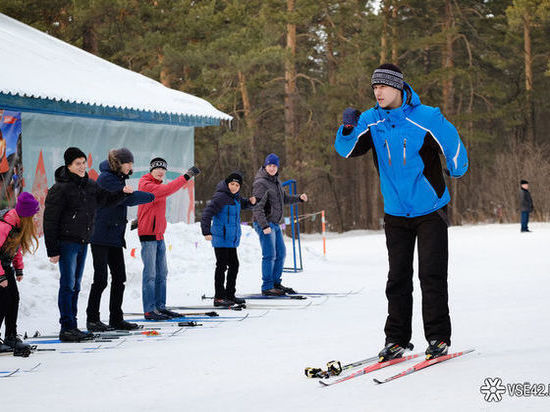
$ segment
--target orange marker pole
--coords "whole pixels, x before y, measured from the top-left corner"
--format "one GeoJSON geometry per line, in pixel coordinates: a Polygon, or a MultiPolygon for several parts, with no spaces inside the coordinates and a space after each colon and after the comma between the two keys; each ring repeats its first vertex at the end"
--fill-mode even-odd
{"type": "Polygon", "coordinates": [[[321,212],[322,230],[323,248],[323,255],[326,256],[326,246],[325,227],[325,212],[323,209],[321,212]]]}

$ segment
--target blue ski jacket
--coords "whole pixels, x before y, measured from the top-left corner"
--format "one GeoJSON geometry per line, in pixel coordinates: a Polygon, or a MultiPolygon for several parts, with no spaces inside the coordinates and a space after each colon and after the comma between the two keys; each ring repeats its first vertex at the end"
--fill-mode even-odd
{"type": "Polygon", "coordinates": [[[241,237],[240,216],[241,209],[247,209],[253,207],[248,199],[242,199],[239,192],[233,195],[230,191],[226,182],[223,180],[217,184],[216,191],[214,195],[207,205],[202,214],[201,221],[201,228],[203,236],[212,235],[212,246],[216,248],[235,248],[239,246],[241,237]]]}
{"type": "MultiPolygon", "coordinates": [[[[155,198],[153,194],[141,191],[135,191],[126,197],[123,202],[115,206],[105,207],[99,207],[96,212],[95,225],[94,231],[90,241],[92,244],[116,247],[126,247],[125,237],[124,239],[127,221],[127,207],[152,202],[155,198]]],[[[97,180],[97,184],[102,188],[112,192],[121,191],[124,187],[129,176],[114,172],[110,167],[108,161],[106,160],[100,163],[100,174],[97,180]]]]}
{"type": "Polygon", "coordinates": [[[421,104],[419,97],[406,82],[403,91],[403,103],[401,107],[392,110],[384,109],[378,105],[362,113],[355,128],[340,126],[336,135],[335,148],[339,155],[347,158],[362,155],[372,149],[374,162],[380,177],[381,190],[384,200],[384,212],[390,215],[408,217],[422,216],[433,212],[445,206],[450,200],[450,195],[445,183],[439,154],[443,154],[446,160],[446,167],[451,177],[461,177],[468,169],[468,160],[466,150],[454,126],[444,118],[439,109],[421,104]]]}

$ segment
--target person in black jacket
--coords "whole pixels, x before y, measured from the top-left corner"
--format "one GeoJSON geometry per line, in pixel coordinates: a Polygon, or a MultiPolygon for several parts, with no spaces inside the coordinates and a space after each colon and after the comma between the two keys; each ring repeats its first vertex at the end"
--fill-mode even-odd
{"type": "Polygon", "coordinates": [[[520,199],[521,224],[521,232],[531,232],[528,227],[529,219],[529,215],[534,209],[533,202],[532,198],[528,189],[529,187],[527,180],[521,180],[520,199]]]}
{"type": "MultiPolygon", "coordinates": [[[[149,192],[135,191],[121,203],[115,206],[109,206],[99,207],[96,212],[95,229],[91,239],[91,245],[94,267],[94,277],[90,292],[87,309],[87,330],[93,332],[100,332],[114,329],[123,330],[131,330],[139,328],[137,324],[124,321],[123,316],[122,306],[126,277],[123,249],[126,245],[124,236],[127,222],[127,207],[152,202],[155,197],[149,192]],[[109,327],[100,321],[100,304],[102,292],[107,288],[108,268],[110,269],[112,278],[111,285],[109,311],[109,327]]],[[[101,173],[96,183],[102,188],[112,192],[123,190],[126,181],[132,173],[134,158],[132,153],[126,148],[109,150],[108,159],[100,163],[100,169],[101,173]]]]}
{"type": "Polygon", "coordinates": [[[77,306],[80,287],[87,251],[87,245],[93,232],[96,210],[98,206],[115,205],[123,201],[126,195],[134,191],[129,185],[116,192],[110,192],[98,186],[96,182],[89,179],[86,170],[86,155],[79,149],[75,147],[69,147],[64,154],[65,165],[58,168],[55,173],[56,182],[49,190],[45,201],[44,220],[44,232],[47,254],[52,263],[59,263],[60,275],[60,286],[58,298],[61,329],[59,337],[61,341],[79,341],[92,338],[92,334],[80,331],[77,327],[77,306]]]}
{"type": "Polygon", "coordinates": [[[278,296],[288,293],[292,294],[296,293],[293,289],[282,285],[281,280],[286,252],[282,230],[280,226],[284,219],[284,205],[302,202],[307,202],[308,198],[305,193],[298,195],[289,195],[284,191],[279,178],[279,157],[272,152],[266,158],[263,165],[256,174],[253,186],[253,195],[258,201],[254,209],[254,228],[258,234],[262,250],[262,295],[271,296],[278,296]]]}

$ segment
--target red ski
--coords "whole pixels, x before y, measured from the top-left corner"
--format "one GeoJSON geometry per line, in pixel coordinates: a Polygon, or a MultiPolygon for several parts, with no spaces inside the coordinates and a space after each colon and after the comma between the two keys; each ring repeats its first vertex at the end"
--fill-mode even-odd
{"type": "Polygon", "coordinates": [[[390,377],[383,380],[373,379],[377,384],[382,384],[402,377],[408,375],[444,361],[455,358],[472,352],[476,349],[469,349],[464,351],[450,354],[427,360],[422,361],[416,364],[405,370],[400,373],[390,377]]]}
{"type": "Polygon", "coordinates": [[[369,365],[351,374],[341,378],[332,381],[326,382],[321,380],[319,383],[324,386],[329,386],[346,381],[386,367],[406,361],[417,358],[423,355],[422,353],[415,354],[393,359],[385,362],[380,362],[369,365]]]}

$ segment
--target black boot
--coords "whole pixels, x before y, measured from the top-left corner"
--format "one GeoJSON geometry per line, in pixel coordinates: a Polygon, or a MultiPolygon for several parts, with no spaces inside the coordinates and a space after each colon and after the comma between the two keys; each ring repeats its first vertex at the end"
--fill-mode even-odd
{"type": "Polygon", "coordinates": [[[147,320],[158,321],[162,321],[170,319],[170,317],[166,315],[156,311],[151,311],[153,312],[148,312],[144,313],[144,318],[147,320]]]}
{"type": "Polygon", "coordinates": [[[122,321],[112,322],[110,323],[110,327],[111,327],[116,330],[129,330],[127,331],[133,330],[140,329],[144,326],[139,325],[135,323],[128,322],[124,320],[120,320],[122,321]]]}
{"type": "Polygon", "coordinates": [[[226,299],[214,299],[214,301],[213,303],[215,307],[230,307],[234,305],[234,302],[226,299]]]}
{"type": "Polygon", "coordinates": [[[430,342],[429,340],[429,345],[425,352],[426,356],[426,359],[430,359],[435,358],[446,355],[448,352],[448,346],[446,342],[438,340],[431,340],[430,342]]]}
{"type": "Polygon", "coordinates": [[[407,348],[412,350],[413,346],[411,343],[408,344],[404,347],[396,343],[388,343],[380,352],[378,355],[379,359],[379,362],[384,362],[393,359],[402,357],[406,349],[407,348]]]}
{"type": "Polygon", "coordinates": [[[158,312],[167,316],[171,318],[175,318],[184,317],[184,315],[180,313],[174,312],[167,309],[158,309],[158,312]]]}
{"type": "Polygon", "coordinates": [[[60,332],[59,337],[60,341],[65,342],[78,342],[95,339],[92,333],[80,331],[78,328],[73,328],[75,329],[63,330],[60,332]]]}
{"type": "Polygon", "coordinates": [[[281,296],[285,295],[285,292],[279,289],[275,288],[272,289],[262,290],[261,294],[264,296],[281,296]]]}
{"type": "Polygon", "coordinates": [[[87,329],[90,332],[104,332],[111,331],[114,329],[110,326],[109,326],[98,320],[99,321],[89,321],[86,323],[87,329]]]}
{"type": "Polygon", "coordinates": [[[276,284],[274,285],[275,289],[278,289],[282,291],[286,294],[297,294],[297,293],[294,289],[287,287],[286,287],[281,284],[276,284]]]}
{"type": "Polygon", "coordinates": [[[0,353],[2,353],[13,352],[13,348],[7,345],[0,339],[0,353]]]}
{"type": "Polygon", "coordinates": [[[234,297],[236,296],[230,296],[232,297],[228,297],[227,300],[231,301],[235,304],[237,304],[241,305],[246,303],[245,299],[234,297]]]}
{"type": "Polygon", "coordinates": [[[22,340],[16,335],[9,335],[4,340],[4,344],[10,348],[14,352],[14,356],[28,357],[32,351],[31,345],[22,342],[22,340]]]}

